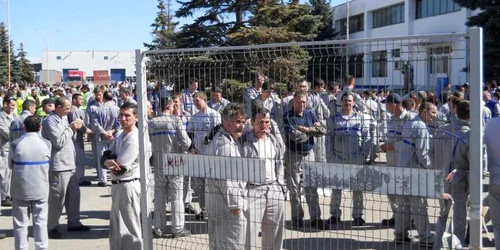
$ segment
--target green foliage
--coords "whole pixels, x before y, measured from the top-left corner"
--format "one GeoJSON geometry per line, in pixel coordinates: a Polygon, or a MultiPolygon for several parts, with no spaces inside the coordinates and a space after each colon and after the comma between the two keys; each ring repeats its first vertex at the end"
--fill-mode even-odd
{"type": "Polygon", "coordinates": [[[324,40],[331,40],[336,36],[335,31],[333,25],[333,8],[331,8],[329,0],[308,0],[312,8],[311,14],[317,16],[321,16],[321,24],[320,31],[315,40],[319,41],[324,40]]]}
{"type": "Polygon", "coordinates": [[[10,59],[11,61],[11,72],[10,70],[11,76],[11,82],[19,83],[21,80],[21,70],[20,63],[16,54],[15,55],[14,44],[12,40],[10,41],[11,53],[10,59]]]}
{"type": "Polygon", "coordinates": [[[149,26],[153,28],[152,34],[153,39],[151,44],[144,43],[144,46],[150,50],[159,50],[163,49],[174,48],[175,46],[174,35],[175,37],[175,29],[178,23],[173,21],[173,16],[170,11],[170,0],[168,0],[168,4],[166,6],[164,0],[158,0],[158,5],[157,7],[159,10],[156,17],[154,22],[149,26]]]}
{"type": "Polygon", "coordinates": [[[6,83],[8,79],[7,74],[8,76],[8,62],[7,64],[8,58],[8,43],[7,45],[8,39],[8,35],[6,27],[4,23],[0,23],[0,84],[6,83]]]}
{"type": "Polygon", "coordinates": [[[498,49],[500,42],[500,2],[493,0],[453,0],[461,6],[473,10],[481,9],[482,11],[475,15],[470,17],[466,25],[481,27],[484,29],[484,74],[487,81],[495,79],[500,79],[500,49],[498,49]]]}
{"type": "Polygon", "coordinates": [[[27,52],[24,51],[24,47],[23,43],[20,43],[18,51],[18,56],[17,54],[20,70],[19,81],[24,82],[30,83],[34,82],[33,69],[32,65],[31,65],[29,60],[27,58],[27,52]]]}

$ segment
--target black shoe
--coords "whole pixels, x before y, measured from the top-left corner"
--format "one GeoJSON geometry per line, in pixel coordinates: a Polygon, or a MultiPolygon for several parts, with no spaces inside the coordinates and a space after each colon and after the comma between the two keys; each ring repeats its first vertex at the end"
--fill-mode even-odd
{"type": "Polygon", "coordinates": [[[5,200],[1,202],[1,206],[8,207],[12,207],[12,200],[10,198],[6,198],[5,200]]]}
{"type": "Polygon", "coordinates": [[[419,244],[422,247],[428,248],[432,248],[434,244],[434,242],[432,241],[421,241],[420,239],[419,244]]]}
{"type": "Polygon", "coordinates": [[[409,243],[413,241],[407,236],[406,236],[402,238],[395,238],[394,242],[397,244],[400,244],[409,243]]]}
{"type": "Polygon", "coordinates": [[[389,219],[383,219],[381,223],[382,225],[387,226],[394,226],[395,224],[395,219],[393,218],[389,219]]]}
{"type": "Polygon", "coordinates": [[[82,180],[84,181],[79,182],[79,186],[90,186],[93,184],[91,182],[87,180],[82,180]]]}
{"type": "Polygon", "coordinates": [[[51,239],[59,239],[61,238],[61,234],[60,233],[57,229],[54,229],[48,232],[48,238],[51,239]]]}
{"type": "Polygon", "coordinates": [[[186,229],[182,229],[180,232],[174,233],[172,234],[172,238],[176,238],[185,237],[191,235],[191,231],[186,229]]]}
{"type": "Polygon", "coordinates": [[[2,239],[6,238],[6,234],[0,234],[0,239],[2,239]]]}
{"type": "Polygon", "coordinates": [[[67,230],[70,231],[74,232],[77,231],[90,231],[91,228],[89,226],[79,225],[81,226],[73,227],[68,227],[67,230]]]}
{"type": "Polygon", "coordinates": [[[360,217],[356,218],[354,218],[353,223],[354,226],[364,226],[366,223],[364,219],[360,217]]]}
{"type": "Polygon", "coordinates": [[[104,182],[99,182],[98,181],[97,186],[101,187],[105,187],[108,185],[104,182]]]}
{"type": "Polygon", "coordinates": [[[311,224],[310,222],[311,228],[322,230],[329,230],[329,224],[324,222],[322,219],[314,219],[316,220],[311,220],[311,224]]]}
{"type": "Polygon", "coordinates": [[[341,220],[339,217],[332,216],[328,219],[328,223],[331,225],[336,224],[342,221],[341,220]]]}
{"type": "Polygon", "coordinates": [[[197,215],[198,213],[198,212],[190,203],[187,207],[186,205],[185,212],[186,214],[190,214],[197,215]]]}
{"type": "Polygon", "coordinates": [[[207,213],[205,209],[201,209],[203,210],[199,213],[195,215],[195,220],[200,221],[208,220],[207,219],[207,213]]]}
{"type": "Polygon", "coordinates": [[[292,222],[292,226],[291,224],[292,229],[302,229],[304,228],[304,224],[302,219],[300,220],[293,220],[292,222]]]}

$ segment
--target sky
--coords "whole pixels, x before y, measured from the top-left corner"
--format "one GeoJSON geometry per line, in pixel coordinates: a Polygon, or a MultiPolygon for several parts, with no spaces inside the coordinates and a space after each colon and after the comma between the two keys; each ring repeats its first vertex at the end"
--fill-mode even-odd
{"type": "MultiPolygon", "coordinates": [[[[10,21],[11,39],[14,40],[16,52],[21,41],[29,58],[40,58],[43,50],[46,50],[48,41],[50,50],[126,50],[143,49],[143,43],[152,41],[150,24],[154,22],[157,11],[157,0],[87,0],[83,1],[69,0],[10,0],[10,21]]],[[[0,0],[0,22],[7,24],[7,0],[0,0]]],[[[331,0],[331,5],[335,6],[345,2],[345,0],[331,0]]],[[[185,19],[174,19],[182,24],[191,22],[192,18],[185,19]]],[[[172,10],[175,11],[179,6],[176,1],[172,0],[172,10]]],[[[300,0],[305,3],[308,0],[300,0]]]]}

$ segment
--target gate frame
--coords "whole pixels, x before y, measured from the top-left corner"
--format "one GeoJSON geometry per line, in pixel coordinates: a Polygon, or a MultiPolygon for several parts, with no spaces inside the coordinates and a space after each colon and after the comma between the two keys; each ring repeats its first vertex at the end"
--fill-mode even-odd
{"type": "MultiPolygon", "coordinates": [[[[180,49],[174,49],[155,51],[142,51],[139,49],[135,50],[138,108],[139,144],[141,195],[141,211],[143,242],[143,249],[153,249],[152,222],[151,224],[152,212],[148,207],[151,202],[151,198],[148,194],[148,186],[149,162],[147,159],[146,144],[148,141],[145,136],[147,136],[144,130],[147,126],[146,122],[147,118],[146,103],[147,99],[146,90],[146,86],[147,82],[146,75],[147,70],[146,65],[147,56],[161,53],[191,51],[203,51],[207,50],[215,51],[241,49],[248,46],[232,46],[230,47],[196,48],[180,49]]],[[[465,37],[468,41],[468,50],[466,54],[465,60],[469,59],[467,63],[470,69],[469,79],[470,85],[470,102],[471,106],[470,123],[471,127],[470,140],[470,164],[476,166],[483,166],[483,140],[482,136],[483,128],[482,119],[483,113],[481,108],[482,98],[483,68],[483,29],[475,27],[470,29],[467,34],[445,34],[446,38],[459,37],[465,37]]],[[[470,205],[469,212],[471,232],[470,237],[470,249],[482,249],[482,229],[481,225],[482,191],[483,182],[482,177],[482,171],[478,172],[470,172],[470,205]]],[[[275,44],[269,44],[250,46],[250,48],[267,48],[291,46],[323,45],[328,44],[346,44],[359,43],[371,41],[383,41],[392,40],[443,37],[443,34],[433,34],[431,35],[419,35],[392,37],[356,39],[347,40],[336,40],[317,42],[283,43],[275,44]]]]}

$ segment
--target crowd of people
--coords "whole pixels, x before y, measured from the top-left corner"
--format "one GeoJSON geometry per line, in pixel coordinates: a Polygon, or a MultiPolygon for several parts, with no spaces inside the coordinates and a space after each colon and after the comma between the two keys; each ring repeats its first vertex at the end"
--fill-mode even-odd
{"type": "MultiPolygon", "coordinates": [[[[304,186],[303,165],[309,161],[362,165],[380,163],[380,155],[384,152],[387,165],[399,168],[441,169],[447,178],[443,180],[445,191],[453,197],[453,218],[455,234],[462,245],[467,245],[467,223],[468,175],[469,171],[484,171],[482,167],[469,165],[469,130],[470,108],[467,84],[453,91],[449,83],[437,97],[433,91],[418,91],[403,97],[388,90],[355,90],[355,77],[347,76],[341,84],[334,82],[327,84],[319,78],[310,83],[304,79],[287,84],[287,93],[277,93],[275,85],[269,82],[264,74],[256,73],[249,88],[245,90],[241,100],[227,101],[220,86],[211,86],[209,95],[199,89],[198,78],[190,79],[187,87],[179,93],[170,93],[161,86],[148,86],[149,92],[147,130],[151,155],[151,167],[139,165],[139,137],[137,127],[138,115],[134,84],[97,85],[92,90],[86,85],[75,87],[32,85],[13,86],[4,92],[0,117],[0,173],[2,206],[11,206],[16,249],[27,249],[29,214],[33,215],[35,245],[40,249],[48,249],[48,239],[61,239],[59,220],[64,207],[68,215],[68,231],[87,231],[91,229],[80,222],[80,186],[96,185],[103,188],[109,185],[108,172],[111,177],[112,206],[110,216],[110,249],[141,249],[142,243],[140,196],[140,167],[145,167],[154,174],[154,213],[153,234],[158,237],[183,237],[192,234],[185,226],[185,213],[194,214],[196,219],[207,222],[210,249],[282,249],[284,236],[285,196],[289,195],[292,229],[300,230],[305,227],[302,199],[304,193],[308,208],[309,226],[318,230],[328,230],[337,226],[342,219],[342,189],[331,190],[330,217],[322,220],[317,188],[304,186]],[[170,154],[191,154],[262,159],[265,176],[261,181],[224,180],[166,174],[164,170],[171,162],[170,154]],[[85,140],[90,140],[97,177],[95,184],[85,177],[85,140]],[[166,204],[171,203],[171,223],[167,223],[166,204]],[[198,198],[199,209],[193,205],[194,197],[198,198]]],[[[413,223],[417,230],[421,246],[440,248],[452,200],[440,200],[440,213],[434,234],[431,230],[426,197],[387,195],[394,216],[381,221],[383,225],[393,226],[395,243],[412,242],[410,230],[413,223]]],[[[494,82],[484,92],[484,121],[487,130],[494,132],[500,111],[500,92],[494,82]]],[[[352,226],[365,226],[363,191],[353,190],[352,226]]],[[[491,168],[499,157],[493,142],[486,139],[492,183],[500,186],[499,173],[491,168]]],[[[500,194],[489,196],[490,207],[500,207],[500,194]]],[[[500,219],[492,215],[495,231],[500,234],[500,219]]]]}

